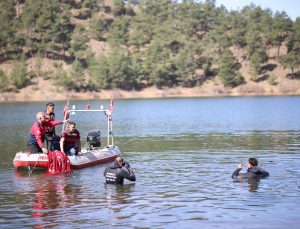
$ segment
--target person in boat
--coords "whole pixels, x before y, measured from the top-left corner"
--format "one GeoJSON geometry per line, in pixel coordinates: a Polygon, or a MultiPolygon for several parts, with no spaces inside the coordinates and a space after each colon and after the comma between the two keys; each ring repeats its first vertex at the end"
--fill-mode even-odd
{"type": "Polygon", "coordinates": [[[47,121],[44,113],[39,111],[36,115],[36,117],[37,121],[33,123],[33,124],[30,131],[30,135],[28,143],[28,145],[30,153],[38,153],[42,152],[46,154],[48,153],[48,150],[44,145],[46,130],[46,128],[50,128],[54,126],[59,125],[63,123],[63,121],[47,121]]]}
{"type": "Polygon", "coordinates": [[[67,155],[74,155],[72,154],[78,155],[78,154],[81,150],[80,133],[76,128],[76,123],[72,122],[69,122],[67,128],[63,133],[61,137],[60,144],[61,151],[63,152],[67,155]],[[73,153],[74,149],[76,151],[73,153]]]}
{"type": "Polygon", "coordinates": [[[238,167],[233,173],[231,177],[234,178],[240,179],[247,178],[245,179],[252,178],[264,178],[270,175],[269,174],[269,173],[263,169],[259,167],[258,166],[258,160],[255,158],[249,158],[248,161],[248,168],[246,173],[241,173],[240,175],[240,172],[244,166],[243,163],[239,164],[238,167]]]}
{"type": "Polygon", "coordinates": [[[118,156],[115,160],[115,161],[108,165],[105,170],[104,172],[105,180],[106,178],[106,183],[111,184],[123,184],[124,182],[124,178],[129,180],[131,181],[135,181],[136,179],[135,175],[128,162],[124,161],[122,157],[118,156]]]}
{"type": "MultiPolygon", "coordinates": [[[[60,137],[56,135],[55,126],[51,126],[53,127],[46,127],[46,131],[45,138],[47,143],[47,147],[48,151],[51,151],[60,150],[60,146],[59,141],[60,141],[60,137]]],[[[54,111],[55,107],[55,104],[51,102],[49,102],[46,104],[46,108],[45,115],[47,121],[55,121],[55,115],[54,111]]]]}

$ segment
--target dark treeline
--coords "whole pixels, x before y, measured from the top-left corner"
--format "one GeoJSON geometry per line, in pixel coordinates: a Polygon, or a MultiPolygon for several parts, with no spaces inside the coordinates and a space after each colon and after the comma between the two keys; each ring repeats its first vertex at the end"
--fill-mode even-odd
{"type": "Polygon", "coordinates": [[[229,11],[223,6],[217,8],[215,0],[198,1],[184,0],[179,2],[168,0],[142,0],[138,1],[104,0],[0,0],[0,63],[11,62],[10,72],[0,71],[0,91],[15,91],[34,83],[36,78],[42,77],[68,89],[78,91],[119,88],[127,90],[135,89],[137,90],[154,85],[160,88],[177,86],[192,87],[218,76],[226,87],[235,87],[245,82],[244,76],[240,74],[241,60],[247,62],[252,81],[257,81],[268,65],[268,59],[273,58],[285,68],[289,68],[293,74],[295,70],[299,71],[300,61],[300,17],[293,22],[285,12],[275,12],[252,5],[245,6],[241,11],[229,11]],[[106,50],[100,55],[90,44],[91,40],[102,41],[106,50]],[[272,57],[267,55],[267,49],[277,47],[277,55],[272,57]],[[52,66],[42,66],[45,58],[51,60],[52,66]],[[28,68],[29,58],[35,58],[34,67],[28,68]],[[283,45],[287,48],[287,52],[281,53],[283,45]],[[67,71],[65,65],[71,66],[67,71]],[[243,49],[243,55],[238,54],[243,49]],[[232,48],[238,52],[233,53],[232,48]]]}

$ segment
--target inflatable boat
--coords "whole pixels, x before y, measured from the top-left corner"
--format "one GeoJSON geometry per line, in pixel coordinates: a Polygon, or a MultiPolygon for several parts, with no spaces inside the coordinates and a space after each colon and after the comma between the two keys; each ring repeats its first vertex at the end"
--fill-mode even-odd
{"type": "MultiPolygon", "coordinates": [[[[71,169],[79,169],[88,167],[100,164],[105,164],[111,162],[118,156],[121,154],[119,148],[116,146],[110,146],[105,148],[97,150],[90,151],[86,150],[82,150],[78,155],[68,156],[70,163],[71,169]]],[[[35,169],[48,169],[48,155],[42,154],[31,154],[28,152],[18,152],[15,156],[13,162],[15,169],[26,169],[30,170],[34,168],[35,169]]]]}
{"type": "MultiPolygon", "coordinates": [[[[120,155],[121,153],[118,147],[114,145],[112,130],[112,100],[108,109],[104,110],[102,106],[99,110],[91,110],[89,106],[86,107],[86,109],[76,110],[74,104],[71,110],[67,110],[68,115],[65,115],[65,120],[67,116],[76,114],[78,112],[102,112],[106,115],[107,119],[107,143],[105,147],[101,147],[102,143],[101,140],[100,131],[90,131],[87,136],[87,141],[85,145],[79,153],[75,155],[68,156],[69,161],[71,169],[79,169],[88,167],[100,164],[105,164],[113,161],[116,157],[120,155]]],[[[49,159],[48,155],[42,153],[36,154],[32,154],[29,152],[17,152],[13,161],[14,167],[17,169],[40,170],[49,168],[49,159]]]]}

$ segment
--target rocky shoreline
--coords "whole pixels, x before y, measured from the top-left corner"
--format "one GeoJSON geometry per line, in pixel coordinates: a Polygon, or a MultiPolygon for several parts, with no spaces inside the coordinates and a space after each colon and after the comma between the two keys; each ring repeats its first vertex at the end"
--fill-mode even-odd
{"type": "Polygon", "coordinates": [[[155,87],[150,87],[140,91],[126,91],[118,89],[112,90],[102,90],[98,92],[76,92],[72,91],[66,92],[61,89],[53,88],[52,87],[46,91],[40,90],[34,90],[31,88],[24,89],[17,93],[8,92],[4,93],[1,93],[1,97],[0,102],[26,102],[49,101],[60,101],[69,99],[76,100],[106,99],[114,98],[115,99],[136,99],[140,98],[143,99],[157,98],[204,97],[240,96],[279,96],[300,95],[300,84],[294,84],[287,87],[279,86],[281,87],[265,87],[265,85],[243,85],[237,88],[228,89],[220,85],[196,87],[194,88],[186,88],[180,87],[172,88],[158,89],[155,87]]]}

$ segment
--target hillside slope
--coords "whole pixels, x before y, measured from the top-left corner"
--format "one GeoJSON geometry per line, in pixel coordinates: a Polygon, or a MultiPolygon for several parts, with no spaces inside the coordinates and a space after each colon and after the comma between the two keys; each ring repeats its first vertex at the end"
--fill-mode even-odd
{"type": "Polygon", "coordinates": [[[147,1],[97,0],[66,1],[52,0],[29,0],[17,1],[3,0],[0,6],[8,11],[0,11],[0,87],[1,101],[31,101],[64,100],[70,97],[74,99],[121,98],[142,98],[216,96],[291,95],[300,95],[300,40],[300,18],[293,22],[284,11],[273,14],[270,10],[251,5],[245,7],[240,11],[228,11],[209,0],[201,2],[147,1]]]}

